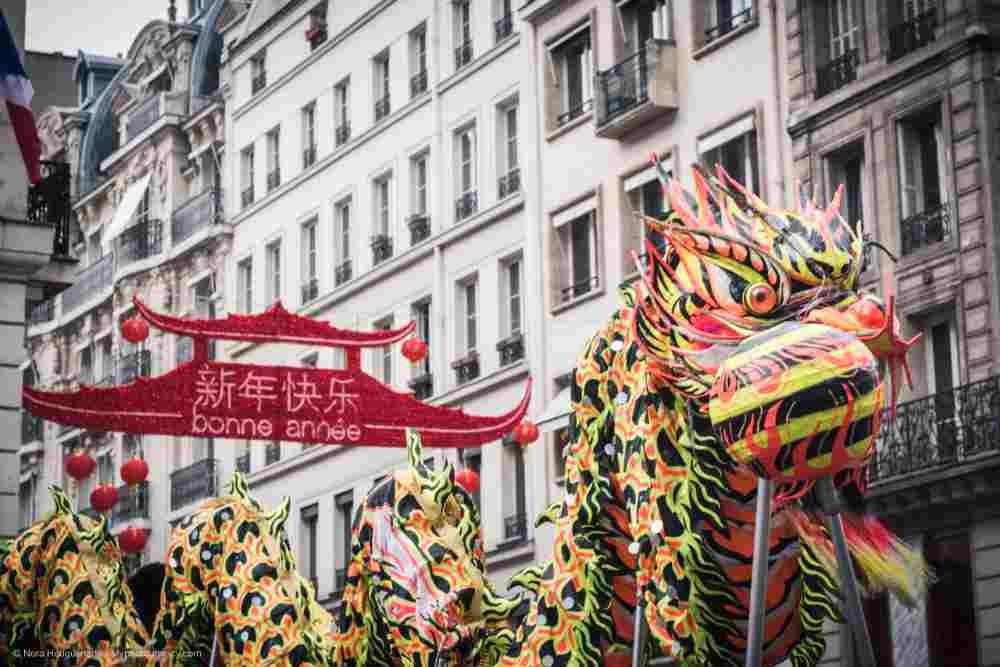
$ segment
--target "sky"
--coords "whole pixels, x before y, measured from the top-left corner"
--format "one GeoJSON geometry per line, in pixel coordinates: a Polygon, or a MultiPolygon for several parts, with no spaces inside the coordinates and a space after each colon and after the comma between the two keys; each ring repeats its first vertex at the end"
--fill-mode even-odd
{"type": "MultiPolygon", "coordinates": [[[[26,0],[27,9],[26,26],[26,48],[33,51],[50,52],[59,51],[68,55],[74,55],[81,49],[86,52],[115,57],[119,53],[125,54],[142,27],[153,18],[167,18],[167,0],[26,0]]],[[[187,3],[180,0],[177,4],[179,16],[184,17],[187,3]]]]}

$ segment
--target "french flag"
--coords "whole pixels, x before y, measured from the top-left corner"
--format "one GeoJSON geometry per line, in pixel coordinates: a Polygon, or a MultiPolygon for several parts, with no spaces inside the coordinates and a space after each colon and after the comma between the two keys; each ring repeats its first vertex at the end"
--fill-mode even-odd
{"type": "Polygon", "coordinates": [[[30,104],[34,93],[33,88],[22,61],[10,28],[2,11],[0,11],[0,98],[4,99],[13,129],[26,167],[30,182],[36,185],[41,179],[40,165],[41,149],[38,134],[30,104]]]}

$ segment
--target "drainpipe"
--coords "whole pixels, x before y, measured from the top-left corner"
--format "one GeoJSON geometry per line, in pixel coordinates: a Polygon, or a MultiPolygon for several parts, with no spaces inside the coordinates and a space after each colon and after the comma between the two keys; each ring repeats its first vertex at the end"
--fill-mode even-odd
{"type": "MultiPolygon", "coordinates": [[[[771,39],[772,63],[772,73],[774,88],[777,99],[777,117],[776,121],[778,145],[777,159],[780,176],[776,182],[780,191],[781,201],[788,205],[786,186],[786,169],[785,148],[790,139],[787,135],[786,122],[788,115],[784,108],[787,104],[786,96],[781,74],[780,60],[779,19],[777,2],[773,0],[768,3],[772,22],[771,39]]],[[[793,3],[796,0],[785,0],[793,3]]]]}

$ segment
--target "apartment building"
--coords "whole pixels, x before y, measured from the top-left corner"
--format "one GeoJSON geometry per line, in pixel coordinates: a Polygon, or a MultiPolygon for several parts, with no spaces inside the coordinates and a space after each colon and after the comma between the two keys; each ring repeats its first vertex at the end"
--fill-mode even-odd
{"type": "MultiPolygon", "coordinates": [[[[140,376],[160,375],[192,357],[192,340],[154,331],[143,344],[131,344],[122,337],[120,324],[134,315],[132,299],[136,295],[158,310],[195,316],[212,316],[223,284],[222,273],[232,234],[223,211],[221,168],[225,144],[225,118],[218,92],[221,29],[238,8],[226,0],[191,3],[187,20],[180,20],[172,8],[165,20],[152,20],[137,33],[127,54],[120,60],[79,53],[69,81],[76,89],[75,105],[51,106],[37,119],[49,169],[65,176],[68,239],[63,284],[43,286],[28,315],[27,360],[21,367],[23,382],[57,390],[125,384],[140,376]]],[[[162,560],[170,526],[160,518],[174,516],[219,491],[211,440],[89,432],[46,422],[22,412],[20,452],[20,527],[24,528],[52,508],[47,486],[56,483],[68,491],[78,510],[91,514],[90,493],[98,482],[118,486],[120,501],[108,514],[113,532],[137,524],[151,530],[144,553],[129,557],[129,568],[148,560],[162,560]],[[90,478],[77,483],[65,473],[64,458],[75,450],[87,450],[98,464],[90,478]],[[148,480],[131,490],[119,479],[119,465],[133,456],[143,455],[151,468],[148,480]]]]}
{"type": "MultiPolygon", "coordinates": [[[[1000,660],[1000,590],[996,585],[1000,567],[1000,522],[992,476],[997,470],[998,383],[996,377],[998,293],[994,219],[997,201],[995,60],[991,48],[1000,20],[995,3],[839,0],[789,3],[787,10],[789,117],[786,125],[792,141],[794,174],[825,200],[838,182],[846,185],[846,217],[864,221],[864,231],[889,252],[874,251],[863,281],[880,290],[884,279],[896,283],[896,302],[906,334],[922,334],[909,356],[914,389],[902,388],[896,420],[885,424],[869,478],[868,505],[924,552],[938,580],[914,611],[882,598],[868,602],[866,611],[879,665],[988,665],[1000,660]]],[[[851,664],[853,647],[844,633],[828,642],[827,664],[851,664]]]]}

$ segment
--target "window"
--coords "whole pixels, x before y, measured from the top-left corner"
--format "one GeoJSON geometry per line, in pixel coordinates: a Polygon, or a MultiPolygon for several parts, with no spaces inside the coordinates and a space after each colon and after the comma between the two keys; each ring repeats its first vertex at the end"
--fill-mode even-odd
{"type": "Polygon", "coordinates": [[[426,152],[412,158],[411,163],[411,169],[413,188],[412,210],[413,216],[426,216],[428,208],[427,192],[428,182],[428,155],[426,152]]]}
{"type": "Polygon", "coordinates": [[[643,222],[643,217],[650,217],[661,220],[668,216],[667,204],[655,165],[625,180],[624,185],[632,216],[627,216],[623,223],[626,225],[625,236],[628,240],[627,253],[625,257],[625,273],[630,274],[635,270],[632,254],[634,250],[644,261],[647,253],[646,240],[652,242],[661,253],[664,249],[661,236],[651,231],[643,222]]]}
{"type": "Polygon", "coordinates": [[[522,333],[522,281],[523,259],[519,256],[506,261],[501,264],[501,287],[502,291],[501,324],[504,337],[508,337],[522,333]]]}
{"type": "Polygon", "coordinates": [[[147,188],[144,193],[138,204],[134,218],[134,222],[137,224],[142,224],[148,222],[150,211],[150,198],[149,189],[147,188]]]}
{"type": "MultiPolygon", "coordinates": [[[[192,311],[195,318],[202,319],[215,319],[215,314],[214,289],[213,285],[214,281],[213,276],[207,276],[192,286],[192,311]]],[[[208,358],[213,361],[215,357],[216,341],[208,340],[208,358]]],[[[193,340],[190,338],[183,338],[187,341],[193,346],[193,340]]]]}
{"type": "Polygon", "coordinates": [[[303,224],[301,232],[301,243],[302,261],[301,265],[302,275],[301,296],[303,305],[318,297],[318,242],[317,237],[318,223],[315,218],[303,224]]]}
{"type": "Polygon", "coordinates": [[[265,447],[265,465],[271,465],[280,461],[281,455],[280,441],[269,441],[265,447]]]}
{"type": "Polygon", "coordinates": [[[827,5],[827,15],[829,34],[829,58],[834,59],[843,56],[856,48],[860,41],[860,29],[857,19],[855,4],[855,0],[830,0],[827,5]]]}
{"type": "Polygon", "coordinates": [[[704,43],[708,44],[726,35],[740,27],[750,23],[753,19],[753,0],[710,0],[706,3],[708,16],[706,27],[704,31],[704,43]]]}
{"type": "Polygon", "coordinates": [[[282,295],[281,250],[281,241],[275,241],[267,246],[266,251],[266,281],[268,302],[273,304],[281,299],[282,295]]]}
{"type": "Polygon", "coordinates": [[[554,126],[561,126],[578,117],[591,108],[592,102],[592,83],[593,75],[590,32],[588,27],[550,49],[550,57],[558,78],[557,91],[552,91],[552,97],[559,100],[558,107],[554,108],[555,121],[554,126]]]}
{"type": "Polygon", "coordinates": [[[618,3],[621,21],[619,25],[624,30],[625,52],[629,54],[633,54],[645,48],[649,39],[672,40],[672,0],[633,0],[627,3],[618,3]]]}
{"type": "Polygon", "coordinates": [[[888,3],[889,35],[888,61],[892,62],[935,41],[935,33],[938,26],[937,11],[937,2],[933,0],[905,0],[888,3]]]}
{"type": "Polygon", "coordinates": [[[474,277],[458,284],[457,289],[458,326],[457,337],[460,356],[470,356],[475,353],[477,348],[478,320],[477,278],[474,277]]]}
{"type": "Polygon", "coordinates": [[[373,80],[374,84],[375,114],[375,121],[377,122],[388,116],[391,110],[390,101],[390,87],[389,52],[387,50],[375,57],[373,63],[374,75],[373,80]]]}
{"type": "Polygon", "coordinates": [[[301,520],[300,531],[301,538],[300,553],[303,575],[312,583],[314,590],[317,588],[318,570],[318,504],[312,504],[302,509],[300,513],[301,520]]]}
{"type": "Polygon", "coordinates": [[[426,92],[428,83],[427,70],[427,39],[426,26],[422,25],[410,33],[411,71],[410,87],[411,97],[416,97],[426,92]]]}
{"type": "Polygon", "coordinates": [[[930,667],[945,667],[949,665],[978,665],[977,646],[976,617],[973,586],[974,582],[971,545],[969,535],[963,534],[927,537],[925,541],[925,558],[937,578],[928,591],[926,604],[930,661],[930,667]]]}
{"type": "Polygon", "coordinates": [[[455,138],[456,168],[457,177],[456,190],[459,196],[456,201],[456,220],[462,220],[478,211],[478,194],[476,190],[477,172],[476,131],[474,126],[470,126],[457,132],[455,138]]]}
{"type": "Polygon", "coordinates": [[[863,146],[859,143],[839,151],[830,157],[828,161],[829,185],[828,190],[831,200],[838,187],[844,187],[840,210],[841,215],[853,229],[857,227],[863,219],[862,184],[865,166],[863,146]]]}
{"type": "Polygon", "coordinates": [[[335,502],[337,517],[337,527],[334,547],[335,551],[335,590],[342,590],[346,584],[346,575],[351,559],[352,528],[353,520],[353,491],[349,491],[336,495],[335,502]]]}
{"type": "Polygon", "coordinates": [[[336,85],[334,91],[335,142],[338,147],[346,143],[350,137],[350,115],[349,111],[350,85],[349,79],[345,79],[336,85]]]}
{"type": "Polygon", "coordinates": [[[698,152],[702,164],[714,174],[716,165],[720,164],[735,180],[742,183],[753,192],[759,192],[760,185],[758,167],[757,141],[754,116],[748,115],[730,125],[698,140],[698,152]]]}
{"type": "Polygon", "coordinates": [[[107,335],[98,341],[98,357],[100,362],[101,374],[101,385],[108,385],[112,384],[112,380],[114,368],[113,366],[112,339],[111,335],[107,335]]]}
{"type": "Polygon", "coordinates": [[[188,0],[188,19],[196,15],[203,8],[205,0],[188,0]]]}
{"type": "Polygon", "coordinates": [[[250,473],[251,467],[251,444],[249,440],[245,440],[240,443],[235,463],[236,471],[245,475],[250,473]]]}
{"type": "MultiPolygon", "coordinates": [[[[393,372],[393,357],[391,345],[387,345],[374,351],[374,370],[375,374],[382,383],[388,385],[392,384],[393,372]]],[[[393,326],[393,317],[389,316],[378,321],[374,325],[374,329],[386,331],[391,330],[393,326]]]]}
{"type": "Polygon", "coordinates": [[[525,472],[523,454],[523,449],[511,439],[505,439],[504,443],[502,465],[503,487],[508,492],[503,494],[504,530],[504,541],[519,542],[527,537],[526,503],[525,494],[525,472]]]}
{"type": "Polygon", "coordinates": [[[415,365],[414,372],[418,374],[429,374],[431,371],[430,359],[431,329],[431,300],[428,298],[413,304],[413,317],[416,323],[416,335],[428,345],[428,349],[423,360],[422,360],[415,365]]]}
{"type": "Polygon", "coordinates": [[[102,234],[103,228],[98,228],[95,232],[88,237],[88,264],[91,265],[95,264],[102,258],[104,253],[102,241],[102,234]]]}
{"type": "Polygon", "coordinates": [[[241,150],[241,165],[242,205],[244,209],[248,207],[254,202],[254,147],[251,145],[241,150]]]}
{"type": "Polygon", "coordinates": [[[556,430],[553,434],[553,449],[555,465],[555,479],[560,482],[565,478],[566,472],[566,465],[567,449],[569,444],[571,431],[570,426],[565,426],[556,430]]]}
{"type": "Polygon", "coordinates": [[[280,128],[277,127],[268,132],[266,139],[267,153],[267,187],[269,193],[279,186],[281,181],[280,168],[280,128]]]}
{"type": "Polygon", "coordinates": [[[237,263],[237,307],[240,312],[245,313],[252,313],[254,308],[253,293],[253,271],[252,258],[248,257],[237,263]]]}
{"type": "MultiPolygon", "coordinates": [[[[472,448],[459,450],[464,462],[464,466],[478,475],[480,475],[482,464],[481,466],[482,457],[480,448],[470,449],[472,448]]],[[[472,495],[473,502],[481,512],[481,488],[478,488],[472,495]]]]}
{"type": "Polygon", "coordinates": [[[302,129],[303,135],[302,139],[303,149],[303,168],[307,169],[315,163],[316,159],[315,109],[315,102],[309,104],[302,109],[302,129]]]}
{"type": "Polygon", "coordinates": [[[948,196],[946,177],[945,145],[939,105],[931,109],[914,115],[898,123],[898,150],[901,202],[901,250],[904,255],[947,238],[950,234],[947,204],[948,196]]]}
{"type": "Polygon", "coordinates": [[[79,357],[79,365],[78,380],[79,384],[94,385],[94,376],[92,352],[92,348],[88,346],[80,350],[79,357]]]}
{"type": "Polygon", "coordinates": [[[392,237],[392,230],[391,185],[392,177],[391,172],[375,180],[373,184],[373,200],[374,234],[372,240],[373,264],[376,265],[391,258],[393,254],[392,237]]]}
{"type": "Polygon", "coordinates": [[[338,203],[335,208],[335,240],[337,263],[335,270],[335,284],[338,286],[350,280],[352,276],[351,257],[351,199],[347,198],[338,203]]]}
{"type": "Polygon", "coordinates": [[[817,97],[834,91],[857,79],[857,67],[860,60],[858,47],[862,43],[858,19],[861,13],[856,0],[832,0],[823,7],[816,5],[817,34],[822,37],[816,41],[817,53],[817,63],[821,64],[817,71],[817,97]]]}
{"type": "Polygon", "coordinates": [[[455,52],[455,70],[460,69],[470,62],[472,58],[471,17],[470,0],[457,0],[453,5],[453,21],[455,52]]]}
{"type": "Polygon", "coordinates": [[[251,84],[252,94],[255,94],[262,90],[267,85],[266,70],[266,52],[262,51],[251,57],[251,84]]]}
{"type": "Polygon", "coordinates": [[[502,175],[498,181],[498,197],[502,198],[520,191],[520,180],[518,150],[518,106],[516,101],[501,108],[499,121],[500,131],[500,146],[498,151],[500,158],[499,170],[502,175]]]}
{"type": "Polygon", "coordinates": [[[309,11],[306,35],[307,40],[310,42],[311,50],[317,49],[327,38],[327,2],[325,0],[309,11]]]}
{"type": "Polygon", "coordinates": [[[568,219],[562,216],[557,216],[556,224],[560,259],[561,284],[560,297],[561,302],[567,302],[591,292],[598,284],[594,210],[592,209],[568,219]]]}
{"type": "Polygon", "coordinates": [[[513,23],[512,4],[511,0],[494,0],[495,12],[494,30],[495,40],[497,44],[513,33],[513,23]]]}
{"type": "Polygon", "coordinates": [[[28,527],[32,524],[34,519],[33,514],[34,499],[32,490],[34,475],[32,475],[31,479],[20,483],[19,488],[19,526],[22,530],[28,527]]]}

